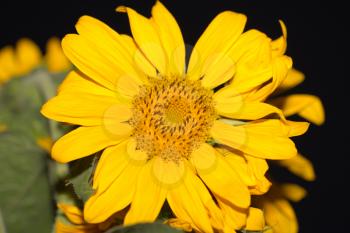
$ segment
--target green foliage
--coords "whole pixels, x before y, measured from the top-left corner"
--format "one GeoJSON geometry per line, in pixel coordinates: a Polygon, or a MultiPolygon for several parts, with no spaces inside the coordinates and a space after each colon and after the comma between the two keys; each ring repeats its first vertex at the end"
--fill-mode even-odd
{"type": "Polygon", "coordinates": [[[91,184],[91,178],[94,168],[96,161],[96,157],[95,155],[84,158],[83,158],[73,162],[70,169],[70,174],[69,183],[71,183],[77,196],[84,202],[93,194],[93,190],[91,184]]]}
{"type": "Polygon", "coordinates": [[[0,135],[0,168],[1,172],[0,181],[0,211],[8,233],[47,233],[51,230],[53,222],[53,218],[52,195],[47,174],[47,158],[44,152],[37,147],[34,143],[25,136],[19,133],[4,133],[0,135]]]}
{"type": "Polygon", "coordinates": [[[138,224],[130,226],[124,227],[120,227],[118,226],[110,229],[105,233],[177,233],[184,232],[170,227],[164,224],[160,223],[146,223],[144,224],[138,224]]]}
{"type": "Polygon", "coordinates": [[[26,77],[13,79],[0,89],[0,123],[7,125],[7,131],[0,133],[0,168],[1,172],[0,181],[0,229],[9,233],[46,233],[51,232],[54,218],[53,192],[48,173],[48,166],[49,158],[45,152],[39,148],[36,142],[38,138],[50,135],[48,122],[40,113],[40,109],[46,98],[42,85],[41,79],[50,78],[48,74],[43,71],[37,71],[26,77]]]}

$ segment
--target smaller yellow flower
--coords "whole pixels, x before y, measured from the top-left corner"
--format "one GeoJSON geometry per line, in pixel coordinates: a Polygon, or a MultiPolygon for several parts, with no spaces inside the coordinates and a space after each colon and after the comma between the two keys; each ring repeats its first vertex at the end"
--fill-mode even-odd
{"type": "Polygon", "coordinates": [[[11,46],[6,46],[0,50],[0,84],[4,83],[12,78],[26,75],[42,65],[46,65],[49,72],[57,73],[66,71],[71,68],[71,64],[64,54],[61,47],[60,42],[58,38],[52,37],[54,38],[50,38],[47,44],[47,50],[44,58],[39,47],[31,40],[27,38],[23,38],[19,40],[14,48],[11,46]]]}
{"type": "Polygon", "coordinates": [[[15,53],[14,49],[10,46],[6,46],[0,50],[0,84],[4,83],[7,81],[15,74],[16,70],[16,66],[15,53]]]}
{"type": "Polygon", "coordinates": [[[85,222],[82,211],[77,207],[73,205],[61,203],[60,202],[57,206],[64,214],[67,220],[68,221],[56,220],[55,227],[55,233],[100,233],[105,232],[105,230],[109,228],[113,223],[114,222],[110,219],[102,223],[96,224],[90,224],[85,222]]]}
{"type": "Polygon", "coordinates": [[[6,132],[7,128],[8,127],[4,124],[0,123],[0,133],[6,132]]]}
{"type": "Polygon", "coordinates": [[[45,60],[46,61],[47,69],[51,72],[57,73],[60,72],[68,70],[73,66],[71,64],[64,54],[61,45],[59,38],[53,37],[48,40],[46,47],[46,51],[45,60]]]}
{"type": "Polygon", "coordinates": [[[42,60],[42,55],[39,47],[31,40],[27,38],[22,38],[17,42],[16,49],[16,69],[15,73],[17,76],[21,76],[27,74],[33,70],[35,68],[39,66],[42,60]]]}

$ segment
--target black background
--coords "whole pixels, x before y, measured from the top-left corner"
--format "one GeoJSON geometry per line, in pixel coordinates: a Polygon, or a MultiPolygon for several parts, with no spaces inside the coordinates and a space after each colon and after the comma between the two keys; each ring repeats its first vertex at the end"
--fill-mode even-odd
{"type": "MultiPolygon", "coordinates": [[[[277,20],[281,19],[286,23],[288,31],[288,49],[287,54],[293,58],[294,66],[306,74],[306,81],[292,92],[299,93],[312,93],[321,97],[325,105],[327,121],[322,127],[312,126],[309,132],[296,140],[301,152],[309,157],[314,163],[317,175],[317,181],[311,184],[304,182],[293,177],[288,179],[296,180],[307,187],[309,194],[307,198],[295,205],[300,224],[300,232],[304,233],[317,232],[346,232],[347,208],[347,193],[348,183],[345,179],[346,175],[348,152],[345,148],[347,139],[347,116],[345,112],[349,106],[347,102],[348,92],[346,82],[345,70],[349,67],[347,59],[347,40],[348,29],[346,22],[347,15],[345,5],[340,1],[314,2],[280,1],[242,0],[178,1],[164,0],[163,2],[177,19],[187,44],[193,45],[213,17],[218,13],[224,10],[232,10],[246,14],[248,18],[247,28],[258,28],[273,38],[280,36],[280,28],[277,20]]],[[[0,46],[15,43],[20,37],[30,37],[44,49],[46,40],[51,36],[55,35],[61,37],[68,33],[75,33],[74,24],[80,16],[85,14],[93,16],[102,20],[120,32],[129,33],[127,16],[113,12],[115,7],[121,4],[131,6],[148,17],[153,1],[130,0],[126,1],[79,0],[63,1],[2,1],[0,3],[0,46]]]]}

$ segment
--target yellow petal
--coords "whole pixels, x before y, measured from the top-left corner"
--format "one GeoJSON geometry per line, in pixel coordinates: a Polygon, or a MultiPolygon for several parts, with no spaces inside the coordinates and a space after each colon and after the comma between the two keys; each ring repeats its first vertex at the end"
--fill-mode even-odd
{"type": "Polygon", "coordinates": [[[46,53],[45,58],[47,67],[50,72],[63,72],[69,70],[72,66],[68,59],[67,58],[64,54],[61,45],[59,38],[53,37],[48,40],[46,47],[46,53]]]}
{"type": "Polygon", "coordinates": [[[202,190],[206,188],[203,183],[195,175],[192,170],[186,166],[186,170],[185,175],[183,178],[183,182],[173,188],[174,189],[169,190],[167,197],[168,202],[172,210],[177,217],[191,223],[192,227],[198,231],[212,233],[213,231],[207,212],[203,202],[202,203],[201,195],[198,190],[202,190]]]}
{"type": "Polygon", "coordinates": [[[284,196],[290,200],[294,202],[297,202],[304,198],[307,194],[306,190],[302,187],[296,184],[288,183],[284,183],[286,184],[281,184],[279,187],[280,190],[283,195],[284,196]]]}
{"type": "Polygon", "coordinates": [[[288,137],[281,128],[278,120],[267,120],[265,121],[258,122],[237,126],[229,125],[220,121],[215,121],[213,126],[211,129],[211,136],[219,143],[224,144],[236,149],[240,150],[250,155],[261,158],[274,159],[287,159],[295,156],[297,152],[294,144],[288,137]]]}
{"type": "Polygon", "coordinates": [[[42,60],[42,55],[39,47],[31,40],[27,38],[23,38],[18,41],[16,46],[17,64],[17,69],[18,75],[24,75],[40,65],[40,64],[42,60]]]}
{"type": "Polygon", "coordinates": [[[93,182],[93,189],[100,193],[106,190],[113,182],[123,171],[129,162],[129,158],[127,154],[127,147],[129,140],[125,140],[119,144],[114,146],[109,147],[104,150],[99,160],[94,173],[93,182]]]}
{"type": "Polygon", "coordinates": [[[86,93],[94,95],[98,95],[112,97],[116,98],[118,97],[116,93],[98,84],[79,71],[71,71],[66,77],[58,88],[58,94],[62,94],[69,93],[73,94],[82,93],[86,93]]]}
{"type": "MultiPolygon", "coordinates": [[[[146,76],[156,78],[158,77],[157,72],[155,68],[145,56],[142,52],[137,46],[133,38],[128,35],[122,34],[121,37],[122,40],[128,48],[133,56],[134,61],[137,68],[143,72],[146,76]]],[[[142,80],[145,81],[147,80],[142,80]]]]}
{"type": "Polygon", "coordinates": [[[217,197],[217,201],[219,205],[222,210],[225,220],[225,227],[229,229],[227,232],[231,232],[233,228],[234,229],[237,230],[241,230],[246,224],[246,222],[248,211],[246,208],[239,208],[233,205],[225,200],[220,198],[221,197],[217,197]]]}
{"type": "Polygon", "coordinates": [[[271,100],[272,104],[280,108],[286,116],[291,116],[289,115],[297,114],[315,124],[320,125],[324,123],[325,119],[325,115],[323,106],[321,100],[317,96],[304,94],[293,94],[295,95],[290,95],[286,97],[282,97],[275,99],[271,100]]]}
{"type": "MultiPolygon", "coordinates": [[[[138,46],[148,59],[161,74],[167,74],[167,55],[162,44],[161,39],[158,35],[158,32],[154,24],[154,22],[139,14],[134,10],[127,7],[121,6],[116,9],[119,12],[124,12],[128,14],[130,25],[131,31],[134,38],[138,46]]],[[[165,16],[168,18],[169,20],[169,16],[165,16]]]]}
{"type": "Polygon", "coordinates": [[[205,64],[206,68],[206,72],[204,76],[201,81],[202,86],[209,89],[213,89],[218,86],[226,82],[232,78],[236,70],[235,62],[228,56],[227,55],[219,54],[212,54],[211,57],[207,59],[205,64]]]}
{"type": "Polygon", "coordinates": [[[123,209],[130,204],[133,198],[135,191],[137,179],[139,176],[140,170],[140,166],[136,166],[130,162],[122,171],[119,176],[114,179],[112,183],[105,191],[97,192],[89,198],[84,207],[84,217],[87,222],[94,223],[99,223],[104,221],[117,212],[123,209]]]}
{"type": "Polygon", "coordinates": [[[281,20],[279,20],[280,25],[282,30],[282,36],[275,40],[271,42],[271,47],[273,56],[281,56],[286,52],[287,46],[287,30],[285,25],[283,21],[281,20]]]}
{"type": "Polygon", "coordinates": [[[261,195],[265,193],[269,190],[271,186],[271,182],[266,178],[266,173],[269,167],[265,159],[258,158],[250,156],[245,156],[249,167],[254,175],[254,176],[256,180],[256,185],[252,186],[249,187],[250,191],[252,195],[261,195]]]}
{"type": "Polygon", "coordinates": [[[235,61],[230,58],[227,54],[227,52],[231,46],[235,43],[243,31],[246,23],[246,16],[241,14],[229,11],[225,11],[216,16],[209,25],[197,42],[192,52],[187,73],[189,74],[190,79],[197,80],[204,76],[203,80],[204,86],[213,87],[227,81],[227,79],[232,77],[235,70],[234,67],[235,61]]]}
{"type": "Polygon", "coordinates": [[[224,156],[224,157],[227,162],[232,168],[239,176],[242,181],[243,181],[245,185],[250,186],[256,185],[257,181],[253,172],[253,171],[249,165],[248,167],[248,162],[247,162],[245,157],[239,154],[235,151],[229,150],[222,148],[216,148],[217,151],[224,156]]]}
{"type": "MultiPolygon", "coordinates": [[[[137,181],[135,193],[129,210],[124,219],[124,224],[134,224],[144,222],[153,222],[157,217],[163,205],[166,198],[167,192],[167,187],[164,187],[153,175],[153,167],[154,159],[149,161],[142,167],[137,181]]],[[[167,169],[163,169],[164,172],[169,172],[165,170],[167,169]]]]}
{"type": "Polygon", "coordinates": [[[195,160],[194,164],[199,175],[203,181],[214,194],[214,195],[219,197],[239,207],[245,208],[249,206],[250,202],[250,195],[248,189],[239,177],[235,170],[232,169],[223,156],[215,151],[212,146],[205,143],[203,143],[200,148],[194,151],[191,156],[195,160]],[[203,164],[209,168],[203,169],[203,164]],[[210,165],[207,164],[208,160],[210,165]],[[215,157],[212,159],[209,157],[215,157]]]}
{"type": "Polygon", "coordinates": [[[58,203],[57,206],[60,210],[64,212],[65,216],[69,219],[69,221],[75,224],[84,224],[83,214],[81,210],[77,207],[73,205],[62,203],[58,203]]]}
{"type": "Polygon", "coordinates": [[[270,45],[270,40],[265,34],[260,32],[256,30],[250,30],[242,34],[242,35],[237,42],[229,51],[229,55],[233,60],[237,61],[236,70],[235,76],[230,84],[235,91],[241,93],[252,90],[252,89],[257,87],[268,81],[272,76],[272,67],[270,45]]]}
{"type": "Polygon", "coordinates": [[[300,177],[308,181],[314,181],[316,177],[312,163],[306,158],[300,154],[298,154],[298,155],[290,159],[281,161],[278,161],[279,165],[280,165],[286,168],[291,172],[300,177]]]}
{"type": "Polygon", "coordinates": [[[276,58],[272,60],[272,81],[253,92],[247,97],[247,100],[252,101],[263,101],[273,93],[280,85],[285,79],[286,78],[288,73],[291,68],[293,63],[291,58],[287,56],[282,56],[276,58]]]}
{"type": "Polygon", "coordinates": [[[247,221],[245,229],[249,231],[263,231],[263,230],[265,227],[265,222],[264,215],[263,211],[257,208],[251,207],[250,206],[249,211],[247,221]]]}
{"type": "Polygon", "coordinates": [[[136,43],[130,43],[130,38],[124,35],[119,35],[118,33],[102,22],[92,17],[86,16],[81,17],[76,25],[76,29],[81,36],[88,40],[90,45],[103,54],[106,61],[112,61],[116,68],[114,76],[118,76],[117,69],[120,76],[127,76],[130,82],[140,85],[144,81],[146,77],[139,71],[135,65],[134,60],[135,53],[136,49],[136,43]]]}
{"type": "Polygon", "coordinates": [[[49,118],[57,121],[80,125],[90,126],[103,125],[107,121],[113,120],[120,122],[128,120],[131,116],[131,111],[130,106],[118,103],[117,99],[111,97],[98,95],[94,95],[83,93],[79,93],[79,95],[71,93],[64,94],[61,94],[49,100],[42,108],[41,113],[49,118]]]}
{"type": "Polygon", "coordinates": [[[114,135],[109,133],[101,126],[82,127],[74,130],[60,138],[54,145],[52,149],[52,157],[59,162],[66,163],[92,154],[112,145],[118,144],[120,141],[129,136],[131,129],[125,129],[121,128],[120,135],[114,135]]]}
{"type": "Polygon", "coordinates": [[[181,77],[184,73],[185,69],[185,48],[183,39],[181,31],[176,21],[169,11],[168,11],[160,1],[156,1],[156,2],[152,9],[152,18],[154,21],[160,39],[168,60],[167,69],[168,75],[176,75],[181,77]]]}
{"type": "Polygon", "coordinates": [[[271,114],[277,114],[281,119],[285,119],[283,114],[281,110],[269,104],[264,103],[260,102],[250,102],[244,101],[244,99],[240,96],[229,98],[224,99],[222,98],[217,98],[213,97],[216,102],[215,107],[219,115],[235,119],[256,120],[264,117],[271,114]]]}
{"type": "Polygon", "coordinates": [[[142,83],[136,74],[130,72],[130,70],[120,66],[124,63],[119,63],[124,57],[119,55],[115,50],[114,46],[110,46],[109,53],[101,53],[100,50],[105,51],[93,44],[85,37],[73,34],[66,35],[62,42],[63,49],[66,55],[79,70],[101,85],[109,89],[117,92],[127,97],[131,98],[138,93],[139,87],[142,83]],[[110,54],[113,50],[113,57],[110,54]]]}
{"type": "Polygon", "coordinates": [[[277,90],[279,93],[290,89],[298,85],[304,81],[305,77],[303,73],[297,70],[292,68],[288,73],[286,78],[284,80],[280,85],[277,90]]]}

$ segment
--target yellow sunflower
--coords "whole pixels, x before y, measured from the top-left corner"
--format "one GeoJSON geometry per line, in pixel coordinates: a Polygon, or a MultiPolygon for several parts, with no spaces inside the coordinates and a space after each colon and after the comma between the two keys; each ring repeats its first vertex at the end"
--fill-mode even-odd
{"type": "Polygon", "coordinates": [[[215,229],[228,232],[245,227],[250,204],[250,189],[260,194],[268,186],[258,187],[258,178],[246,175],[252,168],[260,174],[265,174],[267,167],[265,159],[289,159],[298,153],[290,137],[302,134],[308,129],[308,123],[286,121],[280,109],[263,102],[283,81],[292,65],[291,58],[284,55],[286,45],[285,36],[273,41],[263,33],[256,30],[244,31],[246,20],[244,15],[229,11],[222,12],[214,18],[194,47],[187,66],[185,60],[185,46],[180,29],[173,17],[158,0],[152,10],[152,18],[147,18],[127,7],[118,7],[116,11],[128,13],[133,38],[127,35],[119,34],[102,22],[89,16],[82,16],[76,26],[78,34],[69,34],[62,41],[64,53],[78,69],[69,74],[58,90],[58,95],[43,106],[42,113],[48,118],[81,126],[58,140],[52,148],[52,157],[60,162],[66,163],[103,150],[93,177],[93,188],[95,192],[85,204],[84,215],[87,222],[96,223],[104,221],[115,212],[129,207],[123,224],[155,221],[166,200],[177,218],[181,221],[190,223],[194,231],[211,232],[215,229]]]}
{"type": "Polygon", "coordinates": [[[6,46],[0,50],[0,84],[4,83],[12,78],[27,75],[35,69],[39,67],[44,64],[47,68],[49,72],[60,72],[67,71],[71,68],[71,64],[68,59],[64,55],[58,39],[54,37],[49,39],[47,46],[46,54],[44,58],[39,47],[31,40],[27,38],[23,38],[18,41],[15,48],[11,46],[6,46]]]}

